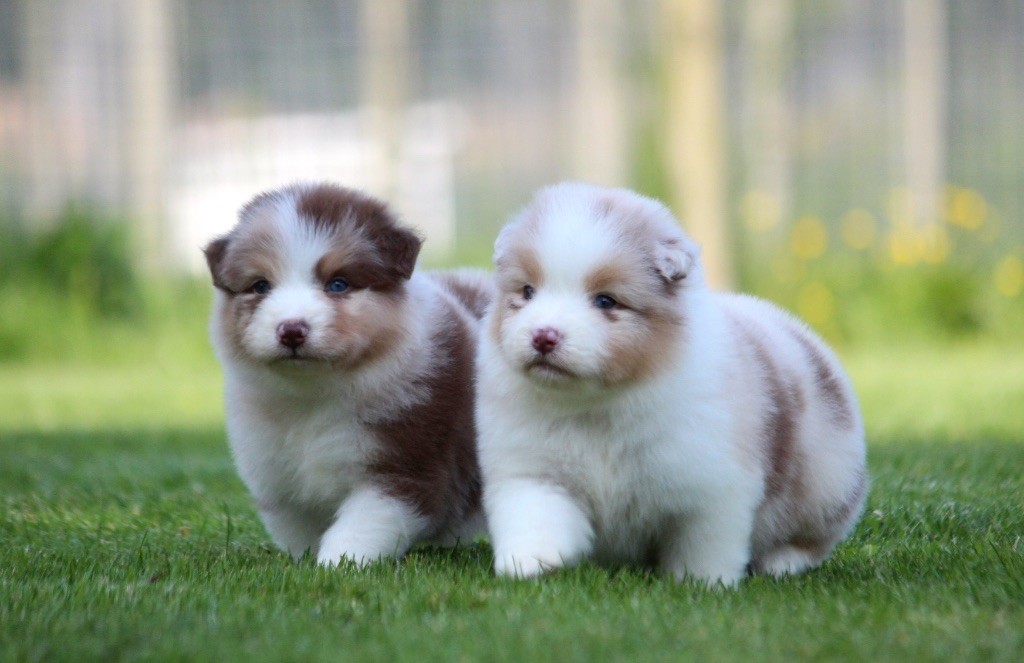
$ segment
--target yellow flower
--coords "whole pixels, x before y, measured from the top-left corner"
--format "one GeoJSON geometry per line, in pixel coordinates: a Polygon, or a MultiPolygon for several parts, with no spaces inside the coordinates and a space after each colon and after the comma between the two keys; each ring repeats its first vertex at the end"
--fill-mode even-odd
{"type": "Polygon", "coordinates": [[[1001,294],[1007,297],[1014,297],[1020,294],[1024,288],[1024,262],[1016,256],[1011,255],[1002,259],[997,265],[994,272],[994,280],[997,291],[1001,294]]]}
{"type": "Polygon", "coordinates": [[[864,250],[871,247],[877,237],[877,223],[875,217],[869,212],[863,209],[853,209],[843,217],[841,224],[841,234],[845,243],[852,248],[858,250],[864,250]]]}
{"type": "Polygon", "coordinates": [[[790,247],[794,255],[803,260],[809,260],[820,257],[828,247],[828,233],[824,223],[817,216],[807,215],[798,219],[794,224],[790,238],[790,247]]]}
{"type": "Polygon", "coordinates": [[[913,230],[909,227],[901,227],[893,230],[888,233],[887,240],[890,258],[893,263],[897,265],[912,265],[917,263],[921,258],[918,245],[915,241],[913,230]]]}
{"type": "Polygon", "coordinates": [[[834,297],[828,288],[820,282],[811,282],[802,287],[798,294],[797,301],[797,308],[801,316],[811,324],[820,325],[831,319],[834,311],[834,297]]]}
{"type": "Polygon", "coordinates": [[[988,216],[988,205],[980,193],[971,189],[959,187],[950,187],[947,197],[946,217],[950,222],[969,230],[977,230],[983,225],[988,216]]]}

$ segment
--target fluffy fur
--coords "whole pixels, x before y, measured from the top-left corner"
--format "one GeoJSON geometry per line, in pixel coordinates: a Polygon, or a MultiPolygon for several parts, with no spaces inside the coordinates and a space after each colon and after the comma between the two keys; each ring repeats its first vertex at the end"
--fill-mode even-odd
{"type": "Polygon", "coordinates": [[[213,241],[205,251],[216,292],[210,334],[224,368],[228,437],[238,470],[256,500],[261,517],[277,545],[297,558],[308,550],[323,564],[335,565],[345,558],[361,564],[386,556],[401,556],[411,545],[424,540],[450,541],[472,534],[479,525],[479,472],[475,450],[473,363],[480,316],[491,295],[489,280],[471,273],[427,275],[413,272],[421,240],[395,220],[383,203],[351,190],[329,185],[297,185],[258,196],[242,209],[238,225],[226,236],[213,241]]]}
{"type": "Polygon", "coordinates": [[[478,356],[478,421],[485,506],[498,574],[528,577],[590,557],[603,563],[646,563],[678,578],[695,577],[710,583],[735,584],[748,572],[797,573],[820,563],[856,523],[866,494],[864,433],[854,393],[835,357],[805,325],[771,304],[748,296],[712,293],[706,286],[698,250],[663,205],[628,191],[564,183],[540,191],[530,205],[507,225],[495,243],[499,296],[487,316],[478,356]]]}

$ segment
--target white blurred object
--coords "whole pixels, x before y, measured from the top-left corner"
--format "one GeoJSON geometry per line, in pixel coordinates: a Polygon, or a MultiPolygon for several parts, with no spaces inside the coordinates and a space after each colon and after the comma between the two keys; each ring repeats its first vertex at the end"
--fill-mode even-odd
{"type": "Polygon", "coordinates": [[[190,123],[177,130],[172,144],[178,165],[170,186],[169,214],[172,261],[197,272],[206,268],[200,247],[235,224],[238,209],[256,193],[300,180],[329,181],[387,198],[386,202],[425,236],[424,256],[435,261],[450,255],[454,245],[455,214],[454,201],[454,157],[462,138],[463,112],[451,103],[437,102],[413,105],[406,111],[395,171],[391,173],[381,145],[373,140],[366,114],[358,111],[326,114],[296,114],[190,123]],[[394,197],[386,196],[394,180],[394,197]]]}

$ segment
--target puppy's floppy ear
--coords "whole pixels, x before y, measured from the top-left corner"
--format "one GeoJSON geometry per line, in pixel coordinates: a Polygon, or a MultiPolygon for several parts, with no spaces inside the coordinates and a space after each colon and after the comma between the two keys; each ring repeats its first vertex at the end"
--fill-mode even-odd
{"type": "Polygon", "coordinates": [[[422,240],[417,234],[410,230],[396,225],[390,225],[376,235],[375,242],[386,262],[389,270],[396,279],[407,280],[411,277],[422,245],[422,240]]]}
{"type": "Polygon", "coordinates": [[[224,236],[212,240],[203,250],[204,254],[212,279],[214,286],[226,292],[230,292],[222,278],[221,268],[230,240],[229,236],[224,236]]]}
{"type": "Polygon", "coordinates": [[[655,268],[659,275],[668,283],[674,283],[685,279],[697,265],[699,260],[700,248],[691,240],[683,236],[659,239],[654,248],[654,258],[655,268]]]}
{"type": "Polygon", "coordinates": [[[511,236],[513,231],[514,223],[508,223],[500,231],[494,243],[492,259],[495,265],[500,265],[502,261],[506,258],[511,240],[511,236]]]}

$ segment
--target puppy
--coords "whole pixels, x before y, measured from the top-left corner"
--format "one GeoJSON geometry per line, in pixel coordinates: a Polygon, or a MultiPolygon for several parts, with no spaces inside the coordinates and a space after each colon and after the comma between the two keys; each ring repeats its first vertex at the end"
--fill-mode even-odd
{"type": "Polygon", "coordinates": [[[241,210],[238,225],[204,249],[216,292],[211,327],[212,340],[224,370],[228,438],[239,473],[255,498],[262,520],[278,546],[297,558],[309,550],[321,564],[334,565],[345,559],[362,564],[387,556],[401,556],[411,545],[428,539],[447,543],[470,535],[483,522],[479,510],[480,482],[475,447],[473,365],[480,318],[491,296],[489,280],[470,274],[428,275],[413,272],[422,240],[401,225],[381,202],[352,190],[325,184],[301,184],[259,195],[241,210]]]}
{"type": "Polygon", "coordinates": [[[748,570],[776,575],[799,572],[819,564],[857,522],[866,494],[864,431],[853,391],[835,357],[805,325],[769,303],[749,296],[712,293],[706,286],[698,250],[663,205],[629,191],[563,183],[543,190],[500,233],[495,249],[499,295],[485,319],[478,357],[478,421],[485,507],[498,574],[526,577],[589,558],[605,563],[646,563],[674,576],[735,585],[748,570]]]}

